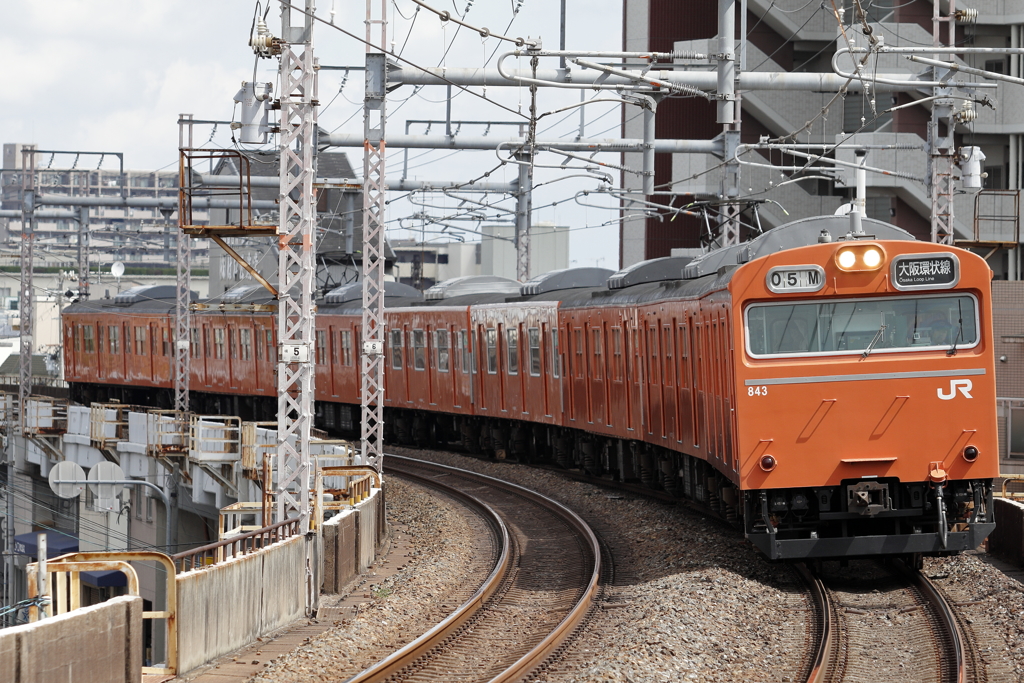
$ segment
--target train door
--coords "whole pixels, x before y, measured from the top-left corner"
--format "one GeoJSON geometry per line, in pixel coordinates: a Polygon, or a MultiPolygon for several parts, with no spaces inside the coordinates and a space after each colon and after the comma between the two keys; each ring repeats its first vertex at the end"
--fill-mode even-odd
{"type": "Polygon", "coordinates": [[[628,392],[626,388],[624,366],[624,348],[621,321],[617,321],[621,324],[613,325],[607,329],[608,338],[609,381],[606,397],[607,415],[609,428],[615,423],[624,422],[627,428],[630,426],[627,412],[629,409],[628,392]],[[622,415],[622,419],[615,417],[622,415]]]}
{"type": "Polygon", "coordinates": [[[676,366],[677,360],[673,330],[674,324],[674,319],[671,323],[662,321],[662,328],[663,386],[663,404],[664,426],[663,436],[668,439],[675,440],[677,432],[676,420],[677,406],[676,394],[677,388],[676,366]]]}
{"type": "Polygon", "coordinates": [[[691,370],[693,374],[694,402],[694,446],[705,451],[705,458],[707,455],[706,450],[707,438],[706,440],[707,426],[703,369],[704,356],[706,348],[703,337],[705,327],[697,312],[691,318],[692,323],[693,357],[691,364],[691,370]]]}
{"type": "Polygon", "coordinates": [[[649,322],[646,327],[648,371],[647,375],[649,416],[648,434],[660,436],[663,434],[663,403],[661,399],[661,375],[660,371],[661,357],[659,351],[659,326],[656,319],[649,322]]]}
{"type": "Polygon", "coordinates": [[[598,341],[592,335],[594,329],[589,322],[584,322],[582,329],[582,356],[579,360],[582,371],[580,378],[584,391],[586,420],[588,424],[594,424],[594,393],[600,385],[600,379],[596,377],[597,369],[595,345],[598,341]]]}
{"type": "Polygon", "coordinates": [[[633,394],[636,398],[639,414],[636,420],[636,429],[642,434],[646,433],[648,420],[644,366],[645,344],[644,346],[643,323],[638,313],[632,322],[630,337],[631,343],[633,394]]]}
{"type": "Polygon", "coordinates": [[[677,442],[681,444],[692,443],[693,435],[693,424],[691,420],[692,410],[692,376],[690,372],[690,360],[688,328],[685,321],[677,324],[677,381],[678,385],[677,426],[677,442]]]}

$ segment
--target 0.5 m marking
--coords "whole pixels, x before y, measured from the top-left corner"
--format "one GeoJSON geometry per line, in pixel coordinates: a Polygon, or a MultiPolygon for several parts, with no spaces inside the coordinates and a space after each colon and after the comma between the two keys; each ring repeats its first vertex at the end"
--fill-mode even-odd
{"type": "Polygon", "coordinates": [[[768,393],[768,387],[764,385],[758,386],[748,386],[748,396],[766,396],[768,393]]]}

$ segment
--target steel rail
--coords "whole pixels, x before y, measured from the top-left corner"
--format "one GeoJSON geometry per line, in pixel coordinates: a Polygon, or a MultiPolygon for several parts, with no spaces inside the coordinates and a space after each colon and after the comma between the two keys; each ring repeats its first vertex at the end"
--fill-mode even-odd
{"type": "Polygon", "coordinates": [[[832,605],[827,592],[821,579],[810,570],[806,565],[801,563],[795,566],[796,570],[807,584],[819,614],[818,628],[820,632],[819,637],[819,643],[809,672],[806,678],[807,683],[821,683],[827,679],[828,669],[826,660],[833,649],[832,614],[832,605]]]}
{"type": "Polygon", "coordinates": [[[447,486],[433,479],[391,466],[391,459],[397,457],[388,455],[386,460],[388,469],[404,477],[417,480],[423,485],[442,491],[448,496],[459,499],[470,507],[478,510],[498,536],[500,553],[494,567],[484,582],[471,597],[447,617],[422,635],[384,659],[349,679],[346,683],[369,683],[384,680],[410,666],[454,634],[466,621],[476,614],[501,586],[512,562],[510,536],[506,525],[498,513],[485,503],[455,488],[447,486]]]}
{"type": "Polygon", "coordinates": [[[940,619],[942,626],[948,635],[954,666],[954,683],[966,683],[967,677],[967,659],[965,651],[966,640],[960,630],[954,610],[938,589],[921,571],[910,568],[901,561],[895,561],[896,566],[904,575],[913,580],[922,594],[931,605],[935,613],[940,619]]]}
{"type": "MultiPolygon", "coordinates": [[[[395,455],[387,455],[385,461],[388,467],[399,473],[402,469],[394,467],[396,462],[405,462],[419,467],[435,469],[454,474],[467,479],[473,479],[513,493],[553,512],[560,517],[585,540],[593,560],[593,569],[586,587],[574,606],[551,632],[544,639],[505,670],[491,679],[490,683],[505,683],[520,679],[547,659],[570,637],[589,612],[599,588],[601,572],[601,550],[599,541],[589,525],[573,511],[562,504],[539,493],[500,479],[462,469],[395,455]]],[[[366,679],[355,677],[346,683],[353,683],[378,679],[366,679]]]]}

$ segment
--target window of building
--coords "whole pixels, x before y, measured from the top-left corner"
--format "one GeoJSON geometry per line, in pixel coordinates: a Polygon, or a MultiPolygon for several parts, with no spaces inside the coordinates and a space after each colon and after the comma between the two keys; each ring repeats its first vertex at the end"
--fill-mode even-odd
{"type": "Polygon", "coordinates": [[[424,370],[426,365],[426,334],[424,330],[413,330],[413,335],[412,342],[414,359],[414,370],[424,370]]]}
{"type": "Polygon", "coordinates": [[[392,369],[403,369],[403,337],[402,330],[394,329],[390,333],[390,348],[392,364],[392,369]]]}
{"type": "Polygon", "coordinates": [[[541,353],[540,330],[537,328],[528,328],[529,363],[530,363],[529,369],[531,376],[539,376],[541,373],[541,353]]]}
{"type": "Polygon", "coordinates": [[[519,358],[518,339],[518,328],[506,329],[507,355],[508,361],[507,370],[508,374],[513,375],[518,373],[519,358]]]}
{"type": "Polygon", "coordinates": [[[487,328],[485,331],[485,341],[487,357],[487,370],[488,374],[496,374],[498,365],[497,348],[497,330],[494,328],[487,328]]]}
{"type": "Polygon", "coordinates": [[[341,342],[342,356],[341,361],[344,366],[352,366],[352,340],[351,333],[348,329],[341,331],[341,342]]]}
{"type": "Polygon", "coordinates": [[[225,330],[222,328],[214,328],[214,358],[223,360],[225,357],[225,330]]]}
{"type": "Polygon", "coordinates": [[[239,329],[239,340],[241,360],[246,361],[250,361],[252,358],[252,335],[251,330],[247,328],[239,329]]]}
{"type": "Polygon", "coordinates": [[[449,334],[447,330],[435,330],[435,346],[437,350],[437,363],[438,371],[443,372],[449,372],[449,334]]]}
{"type": "Polygon", "coordinates": [[[114,354],[118,354],[120,351],[119,341],[120,335],[120,331],[118,326],[108,326],[109,353],[114,354]]]}

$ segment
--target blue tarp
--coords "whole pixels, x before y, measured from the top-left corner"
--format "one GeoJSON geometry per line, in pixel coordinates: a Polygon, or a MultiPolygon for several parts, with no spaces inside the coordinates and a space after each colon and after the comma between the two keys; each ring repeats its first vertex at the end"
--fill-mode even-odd
{"type": "MultiPolygon", "coordinates": [[[[75,537],[58,532],[49,530],[45,531],[47,542],[47,559],[53,558],[70,553],[79,552],[79,540],[75,537]]],[[[31,557],[37,560],[37,537],[40,532],[31,532],[17,535],[14,539],[14,553],[31,557]]]]}

